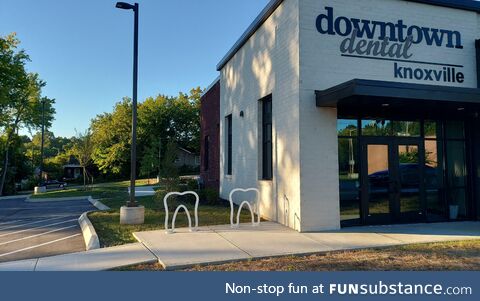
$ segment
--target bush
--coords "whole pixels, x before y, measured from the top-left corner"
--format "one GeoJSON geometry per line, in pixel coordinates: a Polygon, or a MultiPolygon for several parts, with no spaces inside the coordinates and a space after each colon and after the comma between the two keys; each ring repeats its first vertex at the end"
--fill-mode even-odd
{"type": "Polygon", "coordinates": [[[199,187],[198,186],[198,181],[195,179],[189,179],[186,184],[187,186],[187,190],[192,191],[197,191],[199,187]]]}
{"type": "Polygon", "coordinates": [[[214,205],[218,205],[219,203],[219,193],[214,189],[208,188],[202,189],[199,193],[201,204],[214,205]]]}

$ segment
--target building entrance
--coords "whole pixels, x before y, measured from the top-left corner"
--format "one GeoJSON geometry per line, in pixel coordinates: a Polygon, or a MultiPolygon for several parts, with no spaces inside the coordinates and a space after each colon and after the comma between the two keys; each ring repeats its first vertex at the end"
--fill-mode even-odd
{"type": "Polygon", "coordinates": [[[361,154],[363,157],[361,171],[362,191],[362,206],[368,224],[383,224],[405,222],[419,222],[425,220],[424,204],[422,204],[422,196],[424,192],[423,180],[425,172],[424,155],[424,146],[418,139],[382,138],[365,138],[362,143],[362,150],[361,154]]]}
{"type": "Polygon", "coordinates": [[[469,219],[472,203],[470,199],[468,175],[468,156],[464,121],[404,121],[359,119],[340,119],[338,123],[339,144],[340,192],[340,202],[342,226],[358,225],[429,222],[464,219],[469,219]]]}

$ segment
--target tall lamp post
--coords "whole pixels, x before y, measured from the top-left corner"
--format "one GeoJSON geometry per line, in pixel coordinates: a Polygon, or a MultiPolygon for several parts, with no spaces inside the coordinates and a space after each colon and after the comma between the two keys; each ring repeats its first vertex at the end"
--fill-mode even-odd
{"type": "Polygon", "coordinates": [[[43,165],[44,157],[44,142],[45,122],[45,101],[47,101],[43,98],[41,101],[42,105],[42,119],[41,138],[41,149],[40,168],[40,181],[39,186],[43,186],[43,173],[44,163],[43,165]]]}
{"type": "Polygon", "coordinates": [[[133,83],[132,115],[132,128],[131,163],[130,195],[126,207],[122,207],[121,212],[121,223],[126,224],[140,224],[144,222],[144,207],[139,207],[135,197],[136,167],[136,159],[137,122],[137,98],[138,76],[138,30],[139,8],[139,3],[132,4],[121,2],[116,2],[116,8],[127,10],[134,10],[134,38],[133,83]]]}
{"type": "Polygon", "coordinates": [[[42,97],[41,101],[42,107],[42,120],[41,135],[41,139],[40,162],[39,169],[40,177],[38,185],[34,187],[34,194],[46,193],[46,188],[45,184],[43,180],[44,158],[44,143],[45,121],[45,109],[46,99],[42,97]]]}

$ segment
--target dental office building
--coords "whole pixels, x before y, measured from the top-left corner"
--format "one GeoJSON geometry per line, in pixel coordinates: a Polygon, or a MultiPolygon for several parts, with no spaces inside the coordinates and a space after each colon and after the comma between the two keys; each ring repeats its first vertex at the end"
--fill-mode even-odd
{"type": "Polygon", "coordinates": [[[261,216],[302,232],[334,229],[357,225],[438,222],[454,220],[478,220],[480,216],[480,17],[480,5],[473,1],[402,0],[272,0],[217,66],[221,76],[214,86],[219,90],[219,113],[205,121],[213,131],[218,131],[218,142],[203,145],[202,161],[218,162],[218,185],[221,198],[227,199],[232,188],[256,187],[261,191],[261,216]],[[219,149],[218,155],[208,157],[213,148],[219,149]]]}

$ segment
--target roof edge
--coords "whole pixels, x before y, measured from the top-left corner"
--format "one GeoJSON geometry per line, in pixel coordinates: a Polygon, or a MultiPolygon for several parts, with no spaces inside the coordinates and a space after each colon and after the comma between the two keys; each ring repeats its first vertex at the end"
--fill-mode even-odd
{"type": "MultiPolygon", "coordinates": [[[[280,5],[285,0],[271,0],[246,30],[233,46],[216,66],[217,71],[221,71],[223,68],[235,55],[255,33],[280,5]]],[[[469,0],[403,0],[409,2],[415,2],[425,4],[472,11],[480,13],[480,2],[469,0]]]]}
{"type": "Polygon", "coordinates": [[[223,68],[243,46],[255,33],[280,5],[284,0],[271,0],[267,5],[250,25],[234,45],[227,53],[217,65],[217,71],[221,71],[223,68]]]}
{"type": "Polygon", "coordinates": [[[209,85],[201,95],[201,97],[202,97],[210,91],[220,80],[220,76],[221,75],[217,76],[215,80],[209,85]]]}

